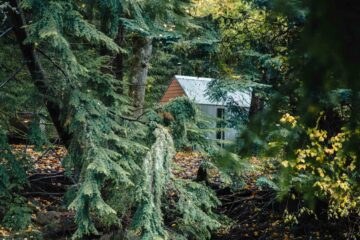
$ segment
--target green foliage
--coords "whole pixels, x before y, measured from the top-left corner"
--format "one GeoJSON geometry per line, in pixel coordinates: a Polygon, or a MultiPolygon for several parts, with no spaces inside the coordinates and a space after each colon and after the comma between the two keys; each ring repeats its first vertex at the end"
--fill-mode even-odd
{"type": "Polygon", "coordinates": [[[26,198],[19,196],[17,196],[12,199],[12,201],[9,205],[7,202],[8,205],[4,216],[2,220],[2,225],[10,229],[17,230],[21,230],[26,228],[31,225],[31,220],[32,208],[28,207],[26,202],[26,198]]]}
{"type": "Polygon", "coordinates": [[[156,140],[144,160],[142,169],[145,174],[139,189],[141,194],[139,196],[140,203],[135,214],[133,221],[133,227],[135,232],[140,232],[141,239],[167,239],[175,234],[179,238],[184,238],[209,239],[211,236],[211,231],[221,227],[219,216],[212,211],[221,203],[216,197],[215,193],[202,184],[175,178],[171,173],[170,168],[172,164],[171,161],[175,153],[174,145],[172,137],[164,127],[158,125],[154,132],[156,140]],[[168,212],[177,218],[172,225],[175,232],[166,230],[163,220],[163,211],[168,212]],[[167,193],[175,191],[178,199],[168,202],[164,200],[167,193]],[[170,206],[175,204],[175,210],[170,206]]]}
{"type": "Polygon", "coordinates": [[[144,2],[139,6],[134,4],[131,13],[131,17],[127,19],[123,18],[124,25],[130,30],[152,38],[166,39],[167,38],[173,38],[186,29],[197,27],[191,23],[191,18],[186,12],[190,5],[190,1],[186,0],[172,0],[167,2],[156,0],[152,0],[144,2]]]}
{"type": "MultiPolygon", "coordinates": [[[[147,91],[146,99],[148,99],[148,105],[151,106],[159,102],[165,92],[171,81],[173,76],[177,74],[193,76],[206,76],[210,77],[218,75],[218,67],[216,63],[216,57],[218,50],[219,35],[216,23],[212,18],[206,17],[192,16],[191,23],[196,25],[193,27],[187,26],[179,19],[179,23],[186,26],[181,28],[176,36],[168,38],[164,37],[153,42],[153,56],[150,63],[149,70],[149,77],[146,91],[147,91]]],[[[190,7],[183,9],[190,13],[192,12],[190,7]]],[[[180,25],[175,23],[175,26],[180,25]]]]}
{"type": "Polygon", "coordinates": [[[111,110],[102,104],[99,100],[93,99],[89,99],[89,96],[78,91],[74,91],[70,100],[70,111],[76,111],[74,117],[69,127],[73,134],[72,142],[69,148],[69,156],[67,160],[67,166],[69,170],[72,166],[79,170],[79,180],[81,184],[76,197],[68,208],[76,209],[77,213],[76,217],[79,227],[74,237],[82,238],[82,234],[97,233],[91,219],[91,211],[96,211],[101,220],[105,223],[114,225],[117,221],[116,211],[104,201],[101,192],[106,181],[112,183],[115,188],[133,185],[130,177],[131,171],[138,168],[134,160],[136,153],[140,153],[147,149],[129,140],[132,136],[125,136],[129,139],[126,139],[117,134],[118,131],[126,131],[119,122],[115,121],[114,114],[111,110]],[[140,147],[135,151],[134,146],[140,147]],[[128,161],[121,161],[125,158],[128,161]],[[78,146],[82,146],[80,150],[78,146]]]}
{"type": "Polygon", "coordinates": [[[49,143],[44,131],[46,130],[44,129],[42,130],[40,126],[40,121],[33,120],[35,121],[32,121],[29,128],[28,139],[29,143],[35,145],[35,149],[39,149],[40,147],[49,143]]]}
{"type": "Polygon", "coordinates": [[[101,44],[110,50],[116,52],[120,51],[119,47],[108,37],[83,18],[81,15],[71,3],[64,1],[53,2],[53,1],[46,2],[32,1],[22,1],[22,8],[32,10],[34,17],[33,21],[27,28],[30,36],[26,41],[38,44],[46,43],[48,46],[52,47],[54,52],[60,59],[65,71],[72,75],[86,74],[87,70],[79,63],[73,51],[69,42],[68,35],[75,39],[81,39],[91,43],[92,44],[101,44]]]}
{"type": "Polygon", "coordinates": [[[199,145],[209,149],[212,144],[206,138],[206,132],[199,126],[198,115],[199,113],[194,104],[186,98],[177,98],[163,107],[160,112],[163,119],[160,119],[158,115],[154,116],[148,113],[148,119],[157,121],[169,126],[169,130],[157,124],[154,133],[156,138],[150,150],[143,161],[142,173],[146,173],[139,184],[140,188],[137,191],[137,200],[139,204],[133,220],[133,224],[134,234],[139,233],[142,239],[152,239],[156,237],[166,238],[167,237],[185,238],[194,237],[198,239],[208,239],[210,236],[210,232],[218,228],[220,224],[219,216],[212,210],[220,204],[214,193],[205,186],[199,183],[174,178],[170,171],[171,163],[174,153],[175,146],[179,147],[199,145]],[[165,227],[162,219],[164,214],[175,218],[174,230],[170,231],[165,227]],[[166,200],[168,192],[175,192],[177,197],[169,202],[166,200]],[[175,204],[175,209],[171,206],[175,204]]]}
{"type": "Polygon", "coordinates": [[[259,178],[258,178],[256,182],[257,183],[255,184],[261,188],[269,188],[273,190],[277,191],[279,190],[279,186],[272,180],[267,177],[263,176],[259,178]]]}
{"type": "Polygon", "coordinates": [[[182,149],[188,147],[195,147],[206,154],[208,154],[212,152],[216,152],[219,148],[216,143],[212,141],[207,138],[207,134],[215,131],[215,129],[210,126],[212,120],[203,115],[193,102],[192,102],[186,97],[178,97],[178,98],[171,100],[163,106],[162,110],[164,113],[165,124],[169,124],[170,129],[175,141],[175,147],[178,149],[182,149]]]}
{"type": "Polygon", "coordinates": [[[178,179],[174,181],[174,189],[179,193],[179,199],[176,204],[176,210],[182,217],[176,221],[179,230],[186,239],[192,238],[201,239],[210,239],[211,235],[211,231],[218,229],[221,225],[220,220],[221,222],[220,216],[214,213],[213,209],[220,205],[220,203],[214,192],[202,184],[190,181],[178,179]]]}
{"type": "Polygon", "coordinates": [[[193,145],[189,140],[187,133],[190,132],[186,130],[191,127],[191,124],[195,122],[196,112],[197,111],[195,105],[185,97],[181,97],[183,98],[179,98],[172,100],[163,107],[164,111],[170,113],[169,118],[174,118],[170,120],[171,133],[176,140],[175,144],[176,148],[180,149],[180,148],[193,145]]]}
{"type": "MultiPolygon", "coordinates": [[[[186,97],[178,97],[171,100],[162,107],[161,112],[163,116],[163,123],[170,127],[172,136],[174,136],[176,149],[180,149],[194,147],[205,155],[210,155],[215,160],[225,158],[225,151],[221,151],[218,142],[208,138],[208,134],[213,133],[217,130],[212,124],[216,119],[208,116],[201,112],[193,102],[186,97]]],[[[231,161],[234,160],[234,156],[228,156],[231,161]]],[[[244,119],[247,119],[247,113],[244,113],[244,119]]],[[[225,123],[228,124],[227,118],[225,123]]]]}
{"type": "MultiPolygon", "coordinates": [[[[20,129],[10,123],[18,118],[17,113],[23,111],[27,108],[32,108],[36,102],[36,97],[33,93],[34,88],[28,81],[28,77],[22,66],[22,62],[17,62],[18,52],[14,50],[13,39],[10,38],[6,39],[1,39],[0,56],[1,61],[0,68],[0,77],[1,81],[0,94],[0,126],[0,225],[16,230],[21,230],[29,226],[31,222],[31,209],[28,208],[26,198],[20,195],[24,188],[28,186],[27,175],[26,170],[28,170],[28,160],[20,154],[16,155],[13,154],[11,145],[8,142],[8,135],[13,134],[19,136],[23,134],[20,129]],[[13,68],[18,68],[18,73],[14,79],[4,82],[6,78],[14,72],[13,68]],[[9,57],[11,55],[14,57],[9,57]]],[[[0,6],[4,6],[5,13],[7,3],[2,3],[0,6]]],[[[0,10],[2,19],[4,13],[0,10]]]]}
{"type": "Polygon", "coordinates": [[[11,146],[7,142],[7,137],[4,131],[0,129],[0,207],[1,224],[9,228],[20,230],[26,228],[31,222],[31,209],[27,207],[26,198],[20,195],[20,191],[23,190],[27,183],[27,176],[23,164],[17,160],[16,156],[12,154],[11,146]]]}

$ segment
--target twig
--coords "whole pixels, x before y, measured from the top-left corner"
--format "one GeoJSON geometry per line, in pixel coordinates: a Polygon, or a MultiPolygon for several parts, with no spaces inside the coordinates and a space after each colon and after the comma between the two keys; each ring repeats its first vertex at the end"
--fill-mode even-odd
{"type": "Polygon", "coordinates": [[[237,198],[236,200],[226,203],[223,204],[223,206],[224,206],[237,203],[243,202],[249,200],[263,200],[265,199],[260,196],[248,196],[250,197],[245,197],[237,198]]]}
{"type": "Polygon", "coordinates": [[[2,37],[10,31],[12,30],[12,27],[9,27],[9,28],[5,30],[5,31],[0,34],[0,39],[2,37]]]}
{"type": "Polygon", "coordinates": [[[58,195],[60,196],[65,194],[63,193],[59,193],[43,192],[24,192],[26,193],[22,193],[22,195],[51,195],[49,196],[54,195],[58,195]]]}
{"type": "Polygon", "coordinates": [[[65,77],[69,80],[68,76],[62,68],[56,63],[46,54],[40,49],[37,48],[36,51],[40,53],[42,55],[54,65],[65,77]]]}
{"type": "Polygon", "coordinates": [[[23,68],[25,64],[24,62],[20,67],[11,74],[4,82],[0,84],[0,88],[2,88],[6,83],[17,75],[23,68]]]}
{"type": "Polygon", "coordinates": [[[57,173],[56,174],[44,176],[45,177],[35,178],[28,181],[32,182],[39,181],[44,179],[48,179],[60,177],[65,177],[65,175],[63,173],[66,171],[62,171],[57,173]]]}
{"type": "Polygon", "coordinates": [[[40,161],[47,153],[53,150],[53,147],[48,147],[50,148],[47,148],[45,152],[40,156],[36,159],[37,160],[33,162],[36,163],[40,161]]]}

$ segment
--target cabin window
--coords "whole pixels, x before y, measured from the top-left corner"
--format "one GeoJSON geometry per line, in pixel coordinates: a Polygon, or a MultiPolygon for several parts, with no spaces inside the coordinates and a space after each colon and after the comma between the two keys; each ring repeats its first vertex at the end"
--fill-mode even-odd
{"type": "Polygon", "coordinates": [[[216,139],[219,140],[225,140],[225,130],[224,132],[225,125],[225,121],[224,123],[225,117],[225,109],[223,108],[217,108],[217,114],[216,112],[217,121],[216,128],[218,128],[217,132],[216,133],[216,139]]]}

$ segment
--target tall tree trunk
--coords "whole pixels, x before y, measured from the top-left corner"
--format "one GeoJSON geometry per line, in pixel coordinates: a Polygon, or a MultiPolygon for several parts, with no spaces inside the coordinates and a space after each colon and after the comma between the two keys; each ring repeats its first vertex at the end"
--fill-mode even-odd
{"type": "Polygon", "coordinates": [[[134,49],[133,54],[134,52],[134,58],[132,64],[130,75],[130,89],[129,94],[132,99],[134,108],[135,108],[134,113],[135,118],[139,116],[143,113],[145,94],[148,73],[149,63],[152,52],[152,38],[134,37],[134,44],[133,42],[134,49]]]}
{"type": "Polygon", "coordinates": [[[27,33],[24,27],[26,23],[24,16],[20,8],[17,0],[10,0],[9,3],[13,9],[10,9],[9,14],[10,19],[13,29],[14,33],[19,44],[24,59],[33,81],[37,89],[45,98],[45,104],[52,120],[59,135],[64,144],[68,146],[71,136],[64,128],[60,116],[61,110],[59,105],[50,98],[48,98],[49,90],[46,84],[46,75],[44,70],[36,54],[35,49],[33,44],[24,42],[27,37],[27,33]]]}

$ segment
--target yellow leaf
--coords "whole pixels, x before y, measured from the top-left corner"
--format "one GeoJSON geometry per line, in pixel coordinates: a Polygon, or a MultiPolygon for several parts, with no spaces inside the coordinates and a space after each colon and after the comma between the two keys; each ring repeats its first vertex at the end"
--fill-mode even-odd
{"type": "Polygon", "coordinates": [[[287,161],[282,161],[281,163],[284,167],[288,167],[289,166],[289,162],[287,161]]]}
{"type": "Polygon", "coordinates": [[[325,175],[322,169],[321,168],[317,168],[318,174],[319,172],[320,177],[324,177],[325,175]]]}
{"type": "Polygon", "coordinates": [[[299,170],[304,169],[305,170],[306,169],[306,165],[304,164],[299,164],[295,167],[299,170]]]}

